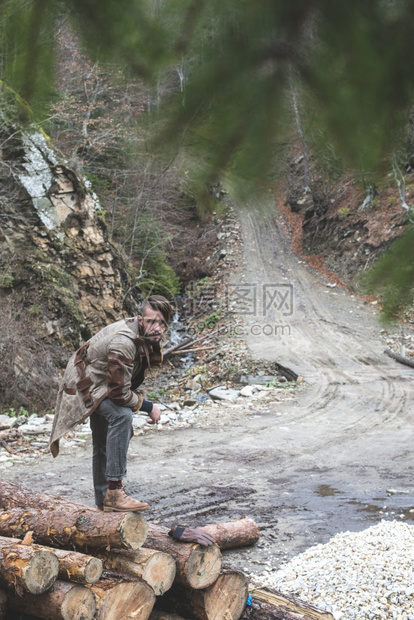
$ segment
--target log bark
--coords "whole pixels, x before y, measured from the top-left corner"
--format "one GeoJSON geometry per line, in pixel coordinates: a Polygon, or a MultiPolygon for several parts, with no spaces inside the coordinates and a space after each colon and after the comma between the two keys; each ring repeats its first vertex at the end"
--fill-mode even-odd
{"type": "Polygon", "coordinates": [[[195,590],[176,584],[162,597],[158,599],[156,605],[157,609],[177,613],[185,617],[196,618],[200,620],[238,620],[244,611],[248,597],[248,585],[247,578],[241,573],[237,571],[224,570],[215,582],[207,588],[202,590],[195,590]]]}
{"type": "Polygon", "coordinates": [[[45,620],[92,620],[96,613],[96,604],[94,594],[87,588],[71,583],[58,580],[48,592],[36,596],[26,593],[21,596],[15,594],[9,595],[9,607],[14,610],[32,615],[45,620]]]}
{"type": "Polygon", "coordinates": [[[88,555],[64,549],[55,549],[53,550],[59,561],[59,571],[58,578],[64,580],[82,584],[95,584],[100,578],[103,571],[103,564],[101,559],[88,555]]]}
{"type": "Polygon", "coordinates": [[[167,528],[150,524],[148,526],[148,535],[144,545],[148,548],[156,549],[172,555],[175,559],[176,563],[176,581],[192,588],[197,589],[205,588],[215,582],[220,573],[222,565],[222,557],[218,545],[204,546],[198,544],[181,542],[176,541],[169,536],[167,528]]]}
{"type": "MultiPolygon", "coordinates": [[[[254,607],[253,603],[259,603],[256,607],[260,609],[265,610],[267,614],[272,613],[280,615],[263,615],[263,620],[271,620],[285,617],[290,620],[290,616],[286,616],[287,612],[291,614],[293,618],[300,620],[335,620],[330,612],[322,611],[304,601],[293,596],[283,594],[274,590],[267,588],[253,588],[249,590],[252,597],[252,610],[254,607]],[[263,602],[267,607],[262,605],[263,602]]],[[[249,617],[259,620],[262,620],[262,616],[257,613],[249,617]]]]}
{"type": "Polygon", "coordinates": [[[136,578],[133,580],[129,580],[123,576],[116,577],[106,577],[98,581],[96,584],[88,586],[95,596],[97,607],[96,620],[147,620],[151,613],[156,599],[155,595],[151,587],[143,581],[136,578]]]}
{"type": "Polygon", "coordinates": [[[8,598],[6,593],[4,590],[0,590],[0,620],[4,620],[5,619],[8,607],[8,598]]]}
{"type": "Polygon", "coordinates": [[[38,545],[33,545],[27,546],[20,543],[20,541],[4,537],[0,537],[0,580],[4,586],[13,588],[19,593],[28,592],[34,594],[38,594],[42,593],[52,586],[58,576],[59,564],[58,558],[51,552],[43,549],[38,545]]]}
{"type": "Polygon", "coordinates": [[[132,552],[112,552],[99,555],[103,562],[105,568],[141,578],[151,586],[157,596],[164,594],[171,586],[174,580],[176,573],[176,563],[174,558],[169,554],[153,549],[146,549],[142,548],[132,552]]]}
{"type": "MultiPolygon", "coordinates": [[[[56,547],[68,547],[80,549],[88,549],[109,546],[115,548],[137,549],[144,543],[147,533],[147,522],[140,513],[107,513],[70,504],[65,507],[58,503],[54,508],[9,508],[0,513],[0,535],[11,537],[23,537],[29,531],[33,531],[33,539],[36,543],[56,547]]],[[[31,505],[36,505],[34,500],[31,505]]]]}
{"type": "Polygon", "coordinates": [[[259,529],[255,521],[247,517],[245,517],[240,520],[232,522],[227,522],[207,525],[197,528],[203,530],[214,536],[216,543],[219,545],[220,549],[225,549],[248,546],[254,544],[259,540],[260,534],[259,529]]]}

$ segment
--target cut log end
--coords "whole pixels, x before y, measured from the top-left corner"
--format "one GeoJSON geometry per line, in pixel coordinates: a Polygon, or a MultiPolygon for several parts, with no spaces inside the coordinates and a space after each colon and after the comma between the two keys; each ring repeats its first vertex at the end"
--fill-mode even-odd
{"type": "Polygon", "coordinates": [[[84,578],[86,583],[93,584],[98,581],[102,574],[103,568],[102,562],[99,558],[92,557],[85,568],[84,573],[84,578]]]}
{"type": "Polygon", "coordinates": [[[158,596],[163,594],[170,589],[176,574],[176,564],[173,557],[164,553],[155,551],[153,555],[146,562],[142,577],[154,590],[155,594],[158,596]]]}
{"type": "Polygon", "coordinates": [[[89,590],[80,586],[75,586],[67,593],[62,603],[61,612],[63,620],[83,620],[93,618],[96,613],[96,602],[93,593],[89,590]]]}
{"type": "Polygon", "coordinates": [[[176,573],[176,563],[174,558],[170,555],[161,551],[150,549],[141,548],[134,551],[117,551],[100,555],[107,570],[111,570],[142,579],[152,588],[157,596],[164,594],[171,586],[174,580],[176,573]]]}
{"type": "Polygon", "coordinates": [[[216,582],[208,589],[209,593],[206,597],[206,617],[212,620],[219,618],[228,618],[234,620],[239,619],[245,608],[248,595],[248,584],[247,579],[242,573],[236,572],[228,572],[230,573],[220,575],[216,582]]]}
{"type": "Polygon", "coordinates": [[[39,595],[33,595],[27,592],[20,596],[14,593],[9,593],[8,596],[10,609],[26,614],[46,620],[91,620],[95,617],[97,608],[94,594],[88,588],[63,581],[57,580],[49,591],[39,595]]]}
{"type": "Polygon", "coordinates": [[[248,595],[248,585],[247,578],[241,573],[236,571],[224,570],[215,582],[207,588],[200,590],[195,590],[181,584],[175,583],[167,593],[157,599],[157,609],[172,614],[178,614],[184,618],[196,618],[200,620],[239,620],[245,608],[248,595]]]}
{"type": "Polygon", "coordinates": [[[216,581],[220,573],[222,565],[222,558],[220,550],[218,546],[214,545],[207,547],[201,545],[197,545],[190,556],[186,567],[185,576],[188,584],[191,588],[198,589],[202,589],[207,587],[216,581]]]}
{"type": "Polygon", "coordinates": [[[41,594],[50,588],[56,580],[59,569],[59,562],[57,557],[49,551],[41,550],[36,553],[30,560],[24,569],[23,573],[26,589],[33,594],[41,594]]]}
{"type": "Polygon", "coordinates": [[[99,620],[142,619],[147,619],[152,611],[155,601],[155,595],[152,589],[146,583],[137,581],[131,582],[117,582],[110,579],[105,579],[90,587],[96,596],[98,611],[97,616],[99,620]]]}
{"type": "Polygon", "coordinates": [[[148,617],[152,610],[155,600],[155,596],[151,593],[149,588],[146,588],[144,593],[144,587],[136,583],[123,583],[114,596],[109,595],[106,601],[105,609],[101,609],[99,616],[100,620],[118,620],[122,618],[148,617]],[[137,606],[137,600],[141,600],[139,606],[137,606]]]}
{"type": "Polygon", "coordinates": [[[148,524],[143,515],[137,512],[131,512],[126,514],[122,522],[120,529],[121,538],[125,547],[126,548],[135,550],[141,547],[144,543],[147,537],[148,529],[148,524]]]}

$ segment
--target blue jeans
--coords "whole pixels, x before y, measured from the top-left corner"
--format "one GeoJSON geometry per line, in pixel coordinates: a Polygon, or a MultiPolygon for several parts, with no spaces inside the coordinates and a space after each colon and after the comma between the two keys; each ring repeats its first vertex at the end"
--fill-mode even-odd
{"type": "Polygon", "coordinates": [[[121,480],[127,474],[127,454],[132,428],[132,412],[130,408],[116,405],[107,397],[90,417],[90,424],[92,432],[93,455],[92,460],[93,477],[96,505],[102,505],[108,486],[108,480],[121,480]]]}

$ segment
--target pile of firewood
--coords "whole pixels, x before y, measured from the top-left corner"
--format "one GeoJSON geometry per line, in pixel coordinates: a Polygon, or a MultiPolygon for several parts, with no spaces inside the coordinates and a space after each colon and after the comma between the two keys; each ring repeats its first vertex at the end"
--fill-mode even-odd
{"type": "Polygon", "coordinates": [[[247,578],[240,572],[222,570],[222,557],[219,544],[238,544],[244,537],[244,544],[250,544],[258,539],[258,528],[252,520],[245,519],[237,523],[205,526],[219,543],[208,547],[196,544],[175,542],[163,527],[149,524],[140,513],[105,513],[65,499],[31,491],[2,480],[0,488],[0,583],[3,589],[0,595],[0,619],[6,618],[7,608],[47,620],[125,620],[129,618],[140,620],[160,616],[152,609],[156,607],[207,620],[226,618],[238,619],[244,610],[248,594],[247,578]]]}
{"type": "Polygon", "coordinates": [[[0,620],[7,618],[11,610],[46,620],[181,620],[185,618],[199,620],[238,620],[241,616],[255,620],[280,620],[318,618],[329,620],[332,616],[283,597],[275,602],[271,593],[255,590],[255,601],[245,612],[250,590],[247,579],[241,572],[223,569],[221,550],[253,544],[259,539],[259,530],[254,521],[248,518],[232,522],[201,527],[215,537],[216,544],[206,547],[198,544],[178,542],[170,537],[166,528],[148,523],[141,513],[107,513],[58,497],[31,491],[3,480],[0,487],[0,620]]]}

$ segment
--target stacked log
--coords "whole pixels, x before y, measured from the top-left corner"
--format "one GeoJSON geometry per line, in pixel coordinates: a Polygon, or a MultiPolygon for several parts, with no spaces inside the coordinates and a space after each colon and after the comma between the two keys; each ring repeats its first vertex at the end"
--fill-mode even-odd
{"type": "Polygon", "coordinates": [[[223,569],[220,550],[254,544],[259,539],[259,531],[255,522],[247,518],[234,522],[208,525],[201,528],[214,536],[217,544],[209,546],[173,540],[168,534],[168,529],[147,523],[141,513],[108,513],[44,493],[33,492],[3,480],[0,486],[0,589],[0,620],[6,618],[6,604],[12,609],[43,620],[237,620],[242,616],[260,620],[275,620],[279,618],[328,619],[328,615],[294,602],[279,598],[254,599],[247,616],[243,614],[249,594],[247,579],[242,573],[223,569]]]}
{"type": "Polygon", "coordinates": [[[221,553],[217,544],[207,548],[197,544],[176,542],[169,536],[166,528],[151,526],[151,537],[148,524],[140,513],[108,513],[44,493],[33,492],[18,485],[4,481],[0,487],[0,536],[4,534],[15,555],[8,556],[23,558],[28,562],[31,556],[42,552],[44,563],[50,554],[55,567],[54,576],[47,581],[47,588],[37,589],[16,578],[7,580],[7,561],[0,560],[5,566],[5,578],[0,583],[6,587],[9,607],[45,619],[79,619],[114,620],[123,619],[147,620],[153,609],[156,599],[168,590],[176,578],[190,587],[205,588],[217,580],[221,569],[221,553]],[[21,550],[18,557],[14,549],[15,545],[21,550]],[[142,546],[148,541],[148,549],[142,546]]]}
{"type": "Polygon", "coordinates": [[[158,600],[156,604],[157,608],[168,612],[172,611],[184,617],[195,618],[199,620],[238,620],[244,611],[248,597],[248,582],[246,577],[240,572],[227,570],[223,570],[215,582],[205,589],[195,590],[178,583],[174,584],[172,588],[158,600]]]}
{"type": "Polygon", "coordinates": [[[148,548],[160,550],[171,555],[175,558],[176,566],[176,581],[193,589],[200,589],[205,588],[212,584],[218,577],[220,573],[222,565],[222,557],[218,545],[214,545],[206,547],[198,544],[186,543],[182,543],[174,540],[168,534],[168,529],[161,526],[157,526],[149,524],[148,535],[144,545],[148,548]]]}
{"type": "Polygon", "coordinates": [[[21,593],[26,592],[34,594],[40,594],[44,592],[52,586],[58,575],[59,567],[59,562],[56,556],[52,553],[36,545],[27,546],[16,540],[3,537],[0,537],[0,582],[5,587],[12,586],[17,591],[21,593]]]}
{"type": "Polygon", "coordinates": [[[133,580],[124,575],[105,577],[93,585],[89,586],[95,597],[97,608],[96,620],[113,620],[128,619],[147,620],[153,608],[155,601],[155,594],[151,587],[142,580],[133,580]]]}
{"type": "Polygon", "coordinates": [[[10,608],[20,612],[26,613],[44,620],[92,620],[96,613],[96,604],[94,594],[88,589],[73,583],[61,581],[57,580],[50,590],[42,594],[35,596],[30,595],[26,593],[19,595],[13,592],[8,593],[8,603],[10,608]]]}
{"type": "Polygon", "coordinates": [[[38,543],[62,548],[73,547],[79,549],[99,549],[103,547],[134,549],[140,548],[145,540],[148,526],[143,516],[139,513],[106,513],[85,507],[80,508],[69,505],[65,508],[58,505],[54,508],[40,508],[20,507],[5,509],[0,514],[0,535],[22,537],[29,531],[33,532],[33,540],[38,543]]]}
{"type": "Polygon", "coordinates": [[[157,596],[164,594],[173,584],[176,573],[176,561],[171,555],[155,549],[150,549],[142,548],[132,552],[118,550],[115,552],[109,552],[101,553],[99,557],[101,558],[106,569],[119,572],[124,574],[142,579],[151,586],[157,596]]]}
{"type": "Polygon", "coordinates": [[[98,558],[69,550],[55,549],[53,551],[59,561],[59,571],[58,576],[60,579],[82,584],[95,584],[100,578],[103,571],[103,562],[98,558]]]}

